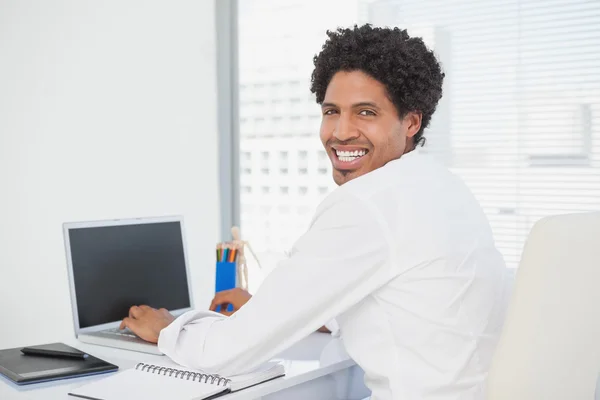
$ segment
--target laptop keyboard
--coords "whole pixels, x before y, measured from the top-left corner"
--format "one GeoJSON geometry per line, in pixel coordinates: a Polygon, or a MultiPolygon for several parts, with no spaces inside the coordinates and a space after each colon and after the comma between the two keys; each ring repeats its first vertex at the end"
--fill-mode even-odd
{"type": "Polygon", "coordinates": [[[112,329],[108,329],[101,332],[112,335],[116,335],[122,337],[126,337],[137,338],[139,337],[132,332],[132,331],[127,328],[121,330],[118,328],[114,328],[112,329]]]}
{"type": "Polygon", "coordinates": [[[120,330],[118,328],[114,328],[86,334],[88,336],[96,336],[111,339],[117,340],[123,342],[128,342],[140,344],[146,344],[150,346],[151,344],[145,341],[136,335],[128,329],[120,330]]]}

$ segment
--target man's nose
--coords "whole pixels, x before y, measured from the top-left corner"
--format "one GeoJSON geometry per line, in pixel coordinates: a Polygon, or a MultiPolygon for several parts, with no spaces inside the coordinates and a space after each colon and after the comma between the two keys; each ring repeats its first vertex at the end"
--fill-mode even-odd
{"type": "Polygon", "coordinates": [[[349,117],[341,115],[337,122],[334,133],[335,138],[342,142],[357,138],[359,136],[358,129],[354,125],[349,117]]]}

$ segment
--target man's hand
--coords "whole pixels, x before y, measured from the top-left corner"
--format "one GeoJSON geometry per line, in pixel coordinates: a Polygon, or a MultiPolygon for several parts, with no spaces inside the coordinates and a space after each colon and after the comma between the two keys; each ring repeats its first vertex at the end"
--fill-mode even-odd
{"type": "MultiPolygon", "coordinates": [[[[221,314],[229,316],[233,314],[249,301],[252,296],[251,294],[244,290],[239,288],[223,291],[217,293],[211,303],[210,308],[211,311],[216,311],[217,307],[221,305],[220,312],[221,314]],[[227,311],[228,305],[233,305],[233,311],[227,311]]],[[[327,333],[331,333],[327,327],[324,326],[318,329],[319,332],[327,333]]]]}
{"type": "Polygon", "coordinates": [[[239,288],[228,290],[216,293],[214,298],[211,303],[210,308],[211,311],[216,311],[217,307],[221,306],[219,313],[226,315],[231,315],[237,311],[245,304],[249,301],[252,296],[248,292],[244,290],[239,288]],[[227,311],[227,308],[230,303],[234,307],[232,312],[227,311]]]}
{"type": "Polygon", "coordinates": [[[141,338],[152,343],[157,343],[161,330],[167,327],[175,319],[166,309],[162,308],[158,310],[145,305],[131,307],[129,311],[129,317],[124,318],[119,329],[129,328],[134,333],[141,338]]]}

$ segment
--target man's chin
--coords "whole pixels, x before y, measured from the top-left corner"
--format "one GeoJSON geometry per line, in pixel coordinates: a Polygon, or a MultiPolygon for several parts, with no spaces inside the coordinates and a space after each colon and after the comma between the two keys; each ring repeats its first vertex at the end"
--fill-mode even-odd
{"type": "Polygon", "coordinates": [[[339,186],[340,186],[349,181],[361,175],[358,170],[340,170],[334,169],[333,172],[333,178],[335,183],[339,186]]]}

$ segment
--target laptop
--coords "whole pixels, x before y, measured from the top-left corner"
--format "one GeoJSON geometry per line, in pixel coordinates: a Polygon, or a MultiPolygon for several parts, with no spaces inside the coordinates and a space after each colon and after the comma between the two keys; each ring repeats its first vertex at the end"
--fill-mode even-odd
{"type": "Polygon", "coordinates": [[[160,355],[157,345],[146,342],[127,329],[122,331],[118,329],[123,318],[127,317],[130,306],[144,304],[156,308],[166,308],[175,317],[192,309],[193,305],[183,228],[183,219],[179,217],[161,217],[69,223],[63,225],[74,324],[76,337],[83,342],[160,355]]]}

